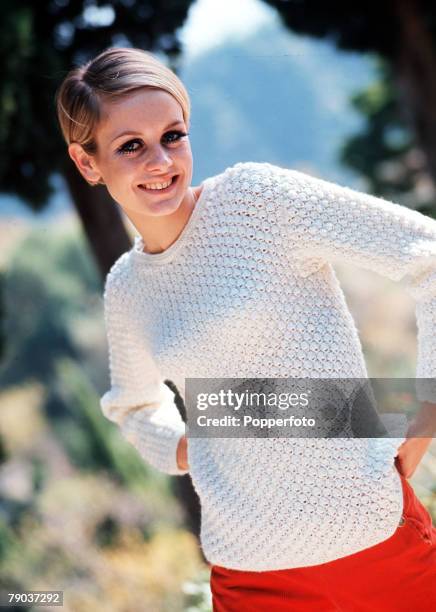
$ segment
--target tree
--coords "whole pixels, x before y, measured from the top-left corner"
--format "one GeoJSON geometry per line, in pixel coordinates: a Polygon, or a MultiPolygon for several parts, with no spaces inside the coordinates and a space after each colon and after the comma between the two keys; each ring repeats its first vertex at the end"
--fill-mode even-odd
{"type": "Polygon", "coordinates": [[[351,101],[354,107],[364,117],[364,124],[360,132],[348,139],[341,148],[340,155],[342,162],[363,174],[368,181],[370,190],[374,193],[392,200],[413,201],[415,208],[427,215],[436,217],[436,209],[435,202],[436,186],[429,175],[422,150],[419,146],[415,134],[406,123],[404,116],[400,111],[397,90],[392,81],[391,68],[383,62],[379,67],[380,74],[378,80],[365,90],[353,96],[351,101]]]}
{"type": "Polygon", "coordinates": [[[402,113],[416,137],[417,142],[424,153],[427,171],[436,184],[436,6],[429,0],[387,0],[373,4],[358,0],[353,3],[337,0],[323,4],[314,0],[263,0],[268,4],[276,8],[285,25],[296,32],[330,40],[340,49],[375,53],[385,60],[391,71],[393,84],[396,89],[402,113]]]}

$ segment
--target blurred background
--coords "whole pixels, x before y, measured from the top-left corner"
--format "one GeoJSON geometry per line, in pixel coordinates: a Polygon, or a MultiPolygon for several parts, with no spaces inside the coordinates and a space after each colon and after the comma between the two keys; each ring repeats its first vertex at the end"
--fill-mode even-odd
{"type": "MultiPolygon", "coordinates": [[[[194,155],[194,185],[238,161],[266,161],[300,170],[393,200],[436,219],[436,8],[429,2],[381,1],[372,6],[360,0],[353,3],[273,0],[119,1],[111,2],[54,0],[1,2],[0,164],[0,587],[10,590],[63,589],[65,611],[211,611],[208,568],[198,544],[199,507],[188,476],[173,478],[151,469],[100,412],[99,398],[109,385],[102,297],[104,277],[119,255],[130,248],[135,231],[103,188],[89,188],[70,162],[55,119],[54,92],[69,69],[112,45],[135,46],[154,51],[183,78],[192,99],[191,141],[194,155]]],[[[364,270],[357,271],[343,262],[335,266],[360,335],[371,377],[415,377],[417,329],[413,302],[403,286],[364,270]]],[[[412,480],[416,492],[436,520],[436,449],[434,441],[412,480]]]]}

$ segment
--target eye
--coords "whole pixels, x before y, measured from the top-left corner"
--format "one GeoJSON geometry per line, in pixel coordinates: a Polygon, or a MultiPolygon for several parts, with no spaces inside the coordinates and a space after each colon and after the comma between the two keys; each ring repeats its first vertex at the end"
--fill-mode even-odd
{"type": "Polygon", "coordinates": [[[141,140],[135,139],[134,139],[127,142],[122,145],[117,149],[117,153],[124,155],[132,154],[133,153],[137,152],[142,144],[141,140]],[[135,146],[135,145],[139,145],[140,146],[135,146]]]}
{"type": "Polygon", "coordinates": [[[187,134],[189,133],[177,130],[173,130],[164,134],[163,138],[166,143],[171,144],[177,142],[182,138],[189,135],[187,134]]]}
{"type": "MultiPolygon", "coordinates": [[[[137,152],[142,148],[143,144],[142,140],[138,139],[133,139],[128,141],[122,145],[117,149],[117,154],[124,155],[131,155],[137,152]]],[[[173,130],[164,134],[162,138],[165,144],[174,144],[181,140],[184,137],[188,136],[189,133],[178,130],[173,130]]]]}

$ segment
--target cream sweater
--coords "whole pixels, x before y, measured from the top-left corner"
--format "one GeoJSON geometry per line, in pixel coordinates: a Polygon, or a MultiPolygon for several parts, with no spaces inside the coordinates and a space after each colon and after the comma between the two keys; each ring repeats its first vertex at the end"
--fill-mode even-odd
{"type": "MultiPolygon", "coordinates": [[[[404,283],[415,300],[418,329],[417,379],[436,377],[436,222],[411,209],[294,171],[265,163],[239,163],[204,182],[204,189],[181,235],[166,251],[156,254],[144,253],[142,239],[138,236],[133,247],[116,261],[107,278],[104,299],[110,362],[111,387],[100,400],[104,416],[118,424],[123,434],[150,466],[169,474],[185,474],[176,465],[176,447],[186,428],[174,403],[174,394],[162,381],[170,378],[185,399],[185,378],[267,377],[360,378],[368,377],[358,333],[331,264],[337,257],[404,283]]],[[[188,438],[189,472],[202,505],[201,544],[207,559],[214,564],[241,570],[263,571],[316,565],[348,555],[381,542],[395,533],[402,511],[402,486],[393,462],[403,438],[311,438],[188,438]]],[[[436,384],[417,381],[418,399],[436,401],[436,384]]]]}

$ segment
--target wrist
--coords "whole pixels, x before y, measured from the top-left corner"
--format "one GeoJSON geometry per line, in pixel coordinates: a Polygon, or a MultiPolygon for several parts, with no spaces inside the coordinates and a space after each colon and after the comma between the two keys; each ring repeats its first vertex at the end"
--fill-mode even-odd
{"type": "Polygon", "coordinates": [[[177,464],[179,469],[184,470],[188,470],[187,457],[187,442],[186,435],[182,435],[180,438],[177,446],[176,457],[177,464]]]}
{"type": "Polygon", "coordinates": [[[426,437],[431,438],[436,436],[436,404],[428,402],[421,402],[421,408],[414,417],[412,421],[410,422],[407,433],[407,437],[426,437]]]}

